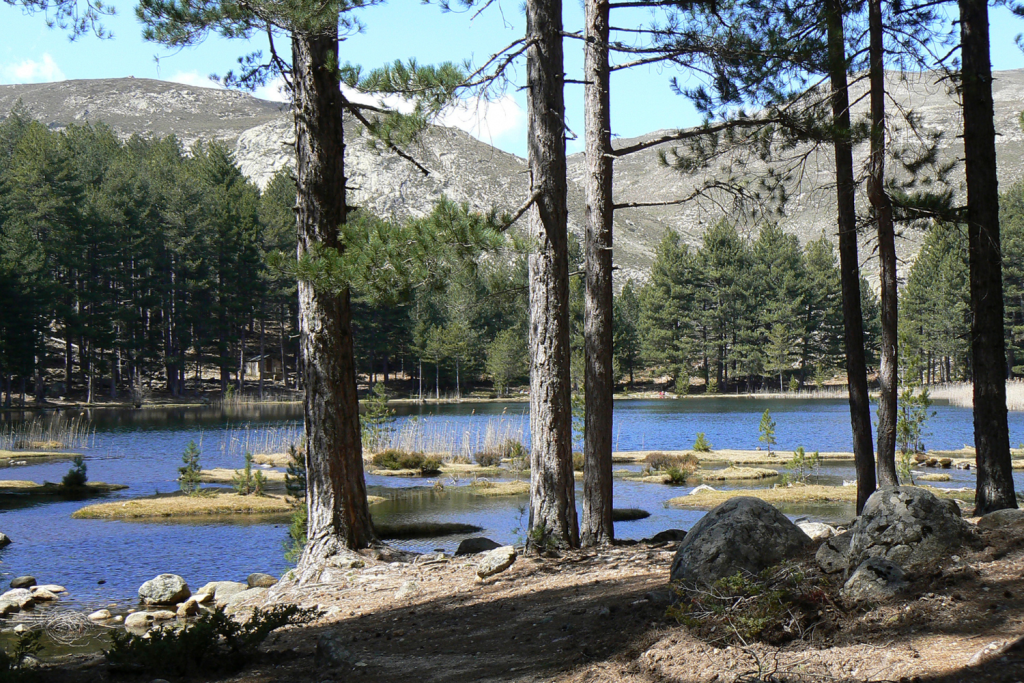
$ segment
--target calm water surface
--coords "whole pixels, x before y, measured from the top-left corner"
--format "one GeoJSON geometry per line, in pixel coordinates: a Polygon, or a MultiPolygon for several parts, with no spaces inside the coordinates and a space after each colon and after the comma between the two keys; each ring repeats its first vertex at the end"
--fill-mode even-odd
{"type": "MultiPolygon", "coordinates": [[[[182,575],[193,588],[213,580],[242,580],[254,570],[278,575],[289,568],[283,558],[286,521],[248,520],[178,523],[75,520],[70,515],[86,502],[61,501],[0,508],[0,529],[15,541],[0,553],[0,583],[5,584],[14,576],[30,573],[42,583],[60,583],[68,588],[71,596],[60,603],[86,609],[109,604],[134,605],[140,583],[164,571],[182,575]]],[[[134,411],[95,410],[88,413],[96,430],[85,450],[90,480],[127,484],[129,489],[107,497],[116,500],[177,490],[176,477],[182,451],[191,439],[202,443],[202,466],[240,468],[245,448],[260,452],[295,438],[301,429],[301,406],[273,405],[239,409],[177,408],[134,411]]],[[[768,407],[777,423],[778,451],[790,451],[798,445],[822,451],[851,451],[849,411],[845,401],[704,398],[680,400],[631,400],[615,402],[615,450],[686,449],[701,430],[716,448],[755,449],[760,415],[768,407]]],[[[449,482],[444,492],[434,492],[423,480],[368,476],[369,492],[386,495],[390,500],[374,507],[374,517],[382,522],[450,521],[471,523],[484,528],[483,534],[500,542],[517,542],[524,532],[526,498],[483,498],[449,482]]],[[[460,444],[479,444],[490,424],[521,430],[528,443],[527,405],[522,402],[399,407],[398,428],[415,419],[426,433],[432,430],[460,444]]],[[[689,528],[703,513],[665,508],[665,500],[688,492],[690,487],[668,487],[616,480],[615,507],[640,507],[652,513],[647,520],[616,524],[617,537],[642,538],[667,528],[689,528]]],[[[928,423],[927,447],[953,450],[973,441],[970,410],[941,405],[928,423]]],[[[8,464],[0,478],[59,481],[70,465],[66,458],[21,465],[8,464]]],[[[790,507],[786,514],[838,521],[852,517],[852,509],[790,507]]],[[[451,553],[464,535],[398,543],[402,547],[423,551],[441,549],[451,553]]],[[[853,478],[852,466],[834,465],[821,470],[824,483],[853,478]]],[[[1011,443],[1024,440],[1024,413],[1010,413],[1011,443]]],[[[974,486],[974,472],[953,471],[951,486],[974,486]]],[[[1017,473],[1018,488],[1024,488],[1022,473],[1017,473]]]]}

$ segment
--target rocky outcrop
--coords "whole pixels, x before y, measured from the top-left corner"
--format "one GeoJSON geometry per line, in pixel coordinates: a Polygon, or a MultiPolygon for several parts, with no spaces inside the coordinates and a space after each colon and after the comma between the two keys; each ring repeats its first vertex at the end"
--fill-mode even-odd
{"type": "Polygon", "coordinates": [[[139,589],[138,593],[141,601],[145,604],[176,604],[190,598],[191,592],[187,584],[182,577],[174,574],[161,574],[143,584],[139,589]]]}
{"type": "Polygon", "coordinates": [[[961,517],[959,508],[953,500],[940,499],[925,489],[908,486],[877,490],[866,502],[861,515],[852,527],[847,567],[854,567],[870,557],[882,557],[898,564],[906,571],[912,571],[935,562],[962,546],[970,533],[968,526],[961,517]]]}
{"type": "Polygon", "coordinates": [[[713,584],[716,580],[742,572],[755,574],[794,556],[803,551],[811,542],[810,538],[791,521],[770,504],[754,497],[735,497],[721,504],[709,512],[689,531],[677,550],[672,565],[670,579],[688,584],[713,584]]]}

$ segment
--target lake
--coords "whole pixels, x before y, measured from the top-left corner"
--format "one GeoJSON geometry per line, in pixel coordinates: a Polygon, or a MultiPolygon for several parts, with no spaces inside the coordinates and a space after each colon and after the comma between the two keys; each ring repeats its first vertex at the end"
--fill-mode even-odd
{"type": "MultiPolygon", "coordinates": [[[[287,521],[205,520],[181,523],[75,520],[70,515],[87,502],[60,501],[5,508],[0,513],[0,529],[15,541],[0,553],[0,580],[4,585],[15,575],[32,574],[42,583],[62,583],[71,593],[60,605],[87,609],[114,604],[121,608],[136,604],[138,585],[162,572],[180,573],[194,589],[211,580],[243,580],[255,570],[279,575],[289,568],[283,557],[287,521]]],[[[85,411],[95,429],[84,451],[90,480],[127,484],[129,489],[106,498],[116,500],[176,490],[182,451],[191,439],[202,445],[202,467],[241,468],[244,451],[271,452],[301,434],[301,406],[288,403],[234,408],[162,408],[85,411]]],[[[687,449],[701,430],[715,448],[755,449],[760,415],[767,407],[776,421],[777,449],[786,453],[801,445],[809,450],[852,451],[848,406],[844,400],[772,400],[722,397],[675,400],[624,400],[615,402],[614,443],[616,450],[687,449]]],[[[389,523],[423,520],[465,522],[484,527],[482,534],[500,542],[517,542],[524,535],[526,498],[479,498],[450,480],[442,493],[436,492],[422,479],[367,476],[370,493],[380,493],[383,486],[403,489],[373,509],[376,520],[389,523]]],[[[398,428],[471,449],[483,442],[488,429],[522,434],[528,444],[528,408],[526,403],[466,403],[397,406],[398,428]]],[[[652,513],[650,519],[616,524],[618,538],[642,538],[667,528],[689,528],[704,513],[664,508],[664,502],[691,489],[615,480],[615,507],[640,507],[652,513]]],[[[934,449],[956,449],[973,442],[971,410],[938,404],[926,430],[925,444],[934,449]]],[[[19,466],[8,466],[2,478],[59,481],[70,465],[66,457],[19,466]]],[[[451,553],[465,535],[395,543],[401,547],[422,551],[440,549],[451,553]]],[[[852,517],[850,508],[789,509],[787,514],[838,521],[852,517]]],[[[853,477],[852,466],[840,464],[822,468],[823,481],[836,483],[853,477]]],[[[1024,440],[1024,413],[1010,413],[1011,444],[1024,440]]],[[[953,471],[950,486],[974,486],[974,472],[953,471]]],[[[1015,473],[1019,489],[1024,487],[1023,472],[1015,473]]]]}

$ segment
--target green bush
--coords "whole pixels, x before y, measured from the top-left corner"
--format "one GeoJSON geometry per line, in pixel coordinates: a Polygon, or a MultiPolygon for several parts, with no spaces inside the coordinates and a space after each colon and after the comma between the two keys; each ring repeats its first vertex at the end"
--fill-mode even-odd
{"type": "Polygon", "coordinates": [[[61,486],[68,488],[82,488],[87,482],[87,468],[83,455],[76,455],[72,460],[72,467],[62,479],[61,486]]]}
{"type": "Polygon", "coordinates": [[[16,634],[17,639],[10,651],[0,648],[0,680],[4,683],[32,683],[39,680],[39,674],[35,669],[25,666],[25,658],[30,657],[36,657],[42,649],[42,645],[40,641],[43,631],[39,630],[31,630],[16,634]]]}
{"type": "Polygon", "coordinates": [[[272,631],[286,625],[307,623],[319,617],[319,611],[314,609],[301,609],[294,605],[272,607],[267,610],[256,609],[248,621],[240,623],[227,616],[222,608],[201,615],[194,621],[179,629],[155,629],[142,636],[115,629],[111,631],[111,648],[103,653],[114,670],[144,674],[149,677],[156,675],[169,676],[191,676],[202,674],[236,672],[259,657],[258,647],[272,631]]]}
{"type": "Polygon", "coordinates": [[[432,476],[440,473],[442,465],[441,461],[437,458],[431,457],[423,459],[420,469],[421,475],[426,476],[432,476]]]}
{"type": "Polygon", "coordinates": [[[798,380],[794,377],[789,380],[789,392],[795,392],[799,390],[800,384],[798,380]]]}
{"type": "Polygon", "coordinates": [[[301,504],[295,509],[290,520],[288,531],[288,538],[285,544],[285,560],[290,563],[296,564],[301,557],[307,541],[308,512],[306,504],[301,504]]]}
{"type": "Polygon", "coordinates": [[[495,467],[499,466],[503,458],[502,452],[498,449],[480,450],[474,454],[474,459],[479,466],[483,467],[495,467]]]}
{"type": "Polygon", "coordinates": [[[572,458],[573,470],[581,473],[584,469],[584,463],[585,457],[583,453],[577,451],[572,453],[572,458]]]}
{"type": "Polygon", "coordinates": [[[194,440],[189,442],[182,457],[183,467],[178,468],[179,474],[179,487],[184,494],[191,496],[195,495],[199,491],[200,485],[201,470],[200,457],[200,451],[194,440]]]}
{"type": "Polygon", "coordinates": [[[382,469],[394,470],[421,469],[426,459],[424,453],[403,451],[396,449],[388,449],[374,455],[372,459],[372,464],[376,467],[382,469]]]}
{"type": "Polygon", "coordinates": [[[807,477],[810,472],[816,472],[820,464],[820,458],[818,450],[808,455],[803,446],[800,446],[794,451],[792,459],[783,465],[787,468],[796,471],[797,475],[796,481],[802,482],[806,481],[807,477]]]}
{"type": "Polygon", "coordinates": [[[706,440],[705,433],[699,432],[697,434],[695,442],[692,449],[697,452],[710,452],[712,449],[712,444],[706,440]]]}
{"type": "Polygon", "coordinates": [[[665,470],[666,480],[665,482],[673,485],[681,485],[685,484],[691,473],[688,473],[678,467],[673,466],[665,470]]]}

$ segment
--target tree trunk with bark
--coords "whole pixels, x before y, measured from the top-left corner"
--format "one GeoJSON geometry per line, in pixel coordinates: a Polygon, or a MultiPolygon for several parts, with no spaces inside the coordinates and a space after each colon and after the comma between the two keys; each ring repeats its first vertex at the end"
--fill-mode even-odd
{"type": "Polygon", "coordinates": [[[964,140],[972,323],[971,328],[975,440],[977,464],[976,515],[982,515],[1001,508],[1017,508],[1013,482],[1007,423],[1004,323],[995,136],[989,37],[988,9],[986,0],[960,0],[964,140]]]}
{"type": "Polygon", "coordinates": [[[899,484],[895,463],[898,376],[897,293],[895,238],[891,203],[884,187],[885,125],[885,97],[883,27],[881,0],[869,0],[871,133],[870,169],[867,184],[868,194],[877,226],[878,251],[880,271],[880,300],[881,346],[879,373],[880,393],[878,411],[876,468],[879,484],[883,487],[893,487],[899,484]]]}
{"type": "Polygon", "coordinates": [[[531,464],[530,546],[539,548],[549,543],[564,547],[576,547],[579,543],[571,452],[572,437],[571,422],[567,224],[567,188],[564,125],[562,0],[527,0],[527,36],[528,152],[533,202],[529,211],[529,232],[535,247],[529,258],[530,343],[531,353],[530,392],[531,464]]]}
{"type": "Polygon", "coordinates": [[[841,282],[844,320],[844,333],[851,418],[857,479],[857,514],[861,511],[867,499],[875,489],[875,472],[867,384],[860,288],[859,259],[857,247],[854,177],[848,86],[843,23],[844,9],[842,0],[827,0],[825,7],[828,37],[832,112],[836,138],[834,143],[837,185],[837,215],[841,282]]]}
{"type": "Polygon", "coordinates": [[[584,77],[585,84],[585,151],[587,171],[584,179],[586,200],[584,335],[585,339],[585,419],[582,545],[591,546],[607,543],[614,539],[612,515],[613,349],[612,239],[613,235],[613,168],[610,123],[608,43],[609,35],[609,0],[586,0],[586,35],[584,77]]]}
{"type": "MultiPolygon", "coordinates": [[[[349,291],[333,292],[316,291],[308,282],[298,282],[302,376],[305,389],[304,412],[306,440],[308,539],[300,564],[301,574],[307,578],[330,557],[349,549],[365,548],[376,541],[367,505],[358,412],[349,291]]],[[[337,33],[317,36],[294,35],[292,43],[296,137],[297,213],[298,251],[300,256],[318,245],[340,250],[339,230],[347,215],[344,167],[344,137],[341,96],[337,73],[338,41],[337,33]]]]}

